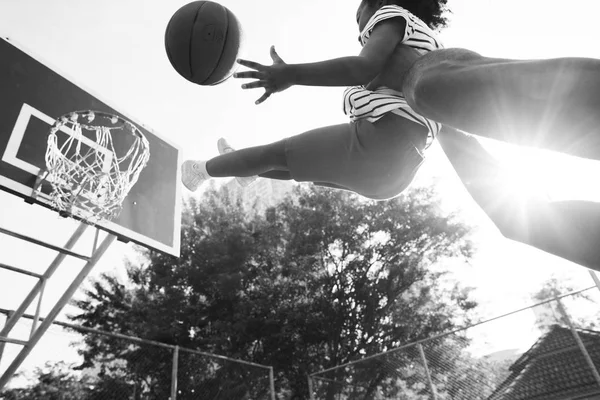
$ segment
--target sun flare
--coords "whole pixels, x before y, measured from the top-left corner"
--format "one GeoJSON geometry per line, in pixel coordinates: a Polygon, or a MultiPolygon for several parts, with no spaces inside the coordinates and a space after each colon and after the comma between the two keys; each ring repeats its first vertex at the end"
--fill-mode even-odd
{"type": "Polygon", "coordinates": [[[502,180],[506,192],[522,198],[541,198],[554,201],[565,200],[579,200],[600,201],[600,171],[600,164],[596,161],[583,159],[549,151],[516,146],[486,139],[480,140],[484,146],[501,164],[505,173],[502,180]]]}

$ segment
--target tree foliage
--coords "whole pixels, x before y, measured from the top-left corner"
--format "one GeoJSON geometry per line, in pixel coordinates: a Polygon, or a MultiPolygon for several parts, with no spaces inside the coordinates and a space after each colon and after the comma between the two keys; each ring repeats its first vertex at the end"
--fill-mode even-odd
{"type": "Polygon", "coordinates": [[[536,304],[543,303],[533,308],[536,315],[536,325],[541,331],[546,332],[555,324],[568,327],[571,322],[578,328],[591,329],[597,329],[598,306],[597,301],[592,293],[595,295],[596,291],[580,291],[581,288],[576,287],[573,282],[568,279],[563,278],[551,277],[542,283],[541,287],[530,296],[536,304]],[[570,320],[565,319],[566,314],[570,320]],[[560,305],[556,299],[560,299],[560,305]]]}
{"type": "Polygon", "coordinates": [[[43,400],[75,400],[88,399],[94,390],[94,381],[89,377],[83,376],[79,376],[73,373],[72,366],[62,362],[52,364],[47,362],[43,367],[39,367],[35,369],[33,376],[35,384],[24,388],[17,388],[7,389],[2,392],[0,398],[7,400],[26,400],[30,399],[43,400]]]}
{"type": "MultiPolygon", "coordinates": [[[[299,187],[293,195],[261,215],[250,215],[218,191],[207,192],[200,201],[191,200],[184,210],[180,259],[144,250],[144,262],[130,262],[127,267],[128,282],[121,282],[106,274],[92,286],[76,304],[82,312],[70,319],[84,326],[148,339],[274,367],[279,393],[285,398],[307,398],[307,373],[331,367],[441,333],[469,321],[469,313],[476,305],[469,297],[469,290],[445,280],[444,260],[457,257],[468,259],[472,253],[468,228],[453,215],[443,214],[433,189],[415,189],[397,199],[385,202],[367,201],[345,192],[299,187]]],[[[107,377],[122,374],[124,380],[137,385],[143,383],[145,398],[164,398],[165,386],[170,382],[171,358],[119,339],[88,335],[85,340],[83,367],[103,367],[107,377]]],[[[269,388],[265,370],[203,356],[185,353],[179,373],[179,399],[196,398],[201,391],[207,398],[227,399],[260,398],[269,388]]],[[[388,378],[383,370],[366,376],[369,385],[379,385],[388,378]]],[[[333,385],[324,398],[332,398],[333,385]]]]}

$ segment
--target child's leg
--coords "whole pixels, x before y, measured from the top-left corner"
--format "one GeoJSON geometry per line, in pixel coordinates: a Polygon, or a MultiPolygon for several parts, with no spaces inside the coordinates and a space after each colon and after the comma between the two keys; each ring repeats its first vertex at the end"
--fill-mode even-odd
{"type": "Polygon", "coordinates": [[[211,177],[251,176],[256,175],[274,179],[295,179],[301,182],[325,181],[345,179],[343,170],[348,161],[347,155],[343,150],[353,133],[352,124],[340,124],[311,130],[268,145],[253,147],[229,152],[216,157],[206,162],[206,170],[211,177]]]}
{"type": "Polygon", "coordinates": [[[403,92],[412,108],[424,116],[470,133],[519,144],[549,149],[587,158],[600,159],[600,60],[579,58],[568,58],[545,60],[512,60],[487,58],[464,49],[448,49],[428,53],[414,64],[404,82],[403,92]]]}
{"type": "MultiPolygon", "coordinates": [[[[215,171],[214,168],[222,168],[221,171],[229,169],[238,168],[237,164],[248,162],[257,161],[255,157],[259,156],[262,152],[270,152],[268,151],[278,152],[281,150],[279,145],[284,141],[272,143],[271,145],[252,147],[240,150],[234,150],[230,153],[237,153],[235,158],[226,158],[216,157],[207,162],[207,169],[210,175],[216,177],[215,173],[219,173],[219,170],[215,171]],[[226,166],[220,165],[208,167],[208,162],[216,162],[222,164],[227,164],[226,166]]],[[[288,181],[294,179],[289,170],[273,169],[257,175],[262,178],[273,179],[284,181],[288,181]]],[[[314,182],[320,185],[337,189],[350,190],[342,186],[329,183],[314,182]]],[[[258,168],[263,169],[268,163],[262,164],[263,160],[258,160],[258,168]]],[[[287,160],[284,162],[278,162],[277,168],[282,168],[283,164],[287,166],[287,160]]]]}
{"type": "Polygon", "coordinates": [[[373,199],[387,199],[395,196],[407,187],[423,159],[416,146],[423,147],[427,134],[427,128],[394,114],[388,114],[373,124],[363,119],[353,123],[330,126],[316,129],[287,139],[286,152],[288,167],[292,178],[300,182],[312,182],[319,185],[348,190],[373,199]]]}
{"type": "MultiPolygon", "coordinates": [[[[235,149],[229,144],[225,138],[220,138],[217,142],[217,149],[221,155],[235,151],[235,149]]],[[[241,187],[247,187],[253,183],[256,179],[256,176],[252,176],[248,177],[235,177],[235,179],[241,187]]]]}
{"type": "Polygon", "coordinates": [[[197,190],[203,182],[212,177],[250,177],[268,172],[274,170],[287,170],[286,149],[285,141],[280,141],[268,145],[252,147],[236,151],[227,152],[216,157],[208,161],[200,161],[188,160],[183,163],[181,167],[181,179],[183,184],[188,190],[193,191],[197,190]]]}
{"type": "Polygon", "coordinates": [[[335,125],[316,129],[267,145],[248,148],[223,154],[206,162],[186,161],[182,167],[182,181],[188,189],[194,191],[202,182],[210,177],[244,177],[256,175],[277,179],[293,179],[299,182],[317,182],[322,185],[346,189],[371,198],[380,199],[393,197],[407,186],[423,159],[415,146],[420,140],[424,141],[427,133],[424,127],[406,119],[391,114],[382,118],[375,125],[363,120],[356,123],[335,125]]]}
{"type": "Polygon", "coordinates": [[[258,176],[265,178],[279,180],[291,180],[293,179],[290,172],[289,171],[277,170],[273,170],[261,174],[258,176]]]}
{"type": "MultiPolygon", "coordinates": [[[[280,171],[274,170],[258,175],[261,177],[270,179],[281,180],[291,180],[293,179],[289,171],[280,171]]],[[[331,183],[318,182],[314,182],[315,185],[334,189],[343,190],[352,192],[352,190],[344,186],[331,183]]]]}
{"type": "Polygon", "coordinates": [[[595,270],[600,271],[600,219],[600,203],[584,201],[562,201],[556,202],[545,200],[543,196],[521,199],[507,187],[505,179],[506,175],[502,166],[473,136],[469,136],[450,128],[445,127],[438,136],[439,143],[471,196],[490,218],[505,237],[534,247],[595,270]]]}
{"type": "Polygon", "coordinates": [[[285,140],[283,140],[266,145],[247,148],[220,155],[206,162],[206,170],[211,177],[246,177],[256,175],[260,175],[273,170],[281,170],[285,171],[288,169],[285,151],[285,140]]]}
{"type": "MultiPolygon", "coordinates": [[[[280,171],[274,170],[258,175],[261,177],[270,179],[281,180],[291,180],[293,179],[289,171],[280,171]]],[[[329,188],[348,191],[352,192],[352,190],[348,188],[343,186],[330,183],[318,182],[314,182],[315,185],[329,188]]]]}

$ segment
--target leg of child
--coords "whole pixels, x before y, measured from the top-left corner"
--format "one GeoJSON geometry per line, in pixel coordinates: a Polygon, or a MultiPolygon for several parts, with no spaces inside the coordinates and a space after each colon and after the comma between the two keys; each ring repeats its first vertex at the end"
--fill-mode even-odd
{"type": "MultiPolygon", "coordinates": [[[[243,162],[243,157],[246,153],[247,161],[257,161],[256,156],[261,154],[261,152],[269,151],[269,147],[274,152],[280,151],[279,141],[270,145],[244,149],[245,151],[238,155],[242,157],[236,157],[234,162],[238,163],[243,162]]],[[[257,175],[261,177],[269,179],[280,180],[293,180],[290,170],[282,170],[274,169],[257,175]]],[[[341,185],[337,185],[332,183],[314,182],[316,185],[326,187],[348,191],[352,190],[341,185]]],[[[213,159],[214,161],[227,163],[227,159],[221,159],[219,160],[213,159]]],[[[281,168],[284,162],[279,162],[281,168]]],[[[235,152],[235,150],[231,150],[231,152],[235,152]]],[[[228,152],[223,154],[230,153],[228,152]]]]}
{"type": "Polygon", "coordinates": [[[286,148],[288,140],[293,140],[293,163],[297,165],[296,169],[304,171],[309,168],[309,163],[313,165],[311,175],[326,175],[331,166],[338,164],[343,160],[337,160],[335,154],[330,151],[328,143],[340,143],[340,136],[350,135],[349,123],[315,129],[274,143],[237,150],[222,154],[206,162],[206,171],[210,177],[246,177],[255,175],[275,179],[293,179],[292,175],[289,170],[286,148]]]}
{"type": "Polygon", "coordinates": [[[272,170],[274,171],[269,171],[258,175],[260,176],[260,177],[277,180],[291,180],[293,179],[290,172],[289,171],[277,170],[272,170]]]}
{"type": "Polygon", "coordinates": [[[314,129],[274,143],[232,151],[213,158],[206,162],[206,171],[210,177],[244,177],[256,175],[278,179],[294,179],[294,174],[290,172],[290,167],[294,167],[294,172],[302,177],[301,181],[312,181],[313,177],[324,180],[342,178],[334,169],[347,161],[341,158],[347,156],[341,149],[352,132],[351,124],[341,124],[314,129]]]}
{"type": "Polygon", "coordinates": [[[488,58],[464,49],[447,49],[429,53],[414,63],[404,82],[403,90],[411,107],[423,116],[475,135],[480,135],[517,144],[538,147],[592,159],[600,159],[600,60],[583,58],[566,58],[543,60],[515,60],[488,58]]]}
{"type": "Polygon", "coordinates": [[[505,237],[529,245],[592,269],[600,271],[600,220],[600,204],[586,201],[550,201],[543,198],[531,198],[520,201],[517,196],[508,192],[503,177],[503,168],[479,143],[475,138],[445,126],[438,136],[439,143],[471,196],[484,211],[505,237]]]}
{"type": "Polygon", "coordinates": [[[249,148],[225,153],[206,162],[198,161],[186,161],[182,167],[182,179],[186,187],[193,191],[205,180],[211,177],[244,177],[256,175],[280,179],[291,178],[299,182],[315,182],[332,187],[343,188],[371,198],[380,199],[393,197],[408,185],[423,159],[415,145],[421,138],[424,143],[427,131],[424,127],[401,117],[390,114],[373,123],[366,121],[329,126],[312,130],[268,145],[249,148]]]}
{"type": "MultiPolygon", "coordinates": [[[[277,180],[291,180],[293,179],[289,171],[281,171],[273,170],[259,175],[260,177],[277,180]]],[[[332,183],[314,182],[314,184],[318,186],[341,190],[353,192],[352,190],[348,188],[341,185],[337,185],[332,183]]]]}
{"type": "Polygon", "coordinates": [[[407,187],[423,159],[415,145],[423,147],[427,136],[427,129],[423,126],[391,113],[372,123],[366,120],[359,120],[354,123],[335,125],[317,129],[289,138],[286,147],[288,166],[292,177],[297,181],[314,183],[318,185],[350,191],[372,199],[388,199],[395,196],[407,187]]]}
{"type": "Polygon", "coordinates": [[[267,145],[257,146],[236,151],[228,151],[208,161],[200,161],[188,160],[183,163],[181,169],[181,178],[182,182],[187,189],[194,192],[203,182],[212,177],[251,177],[276,170],[287,171],[287,161],[285,151],[285,141],[279,141],[267,145]]]}
{"type": "Polygon", "coordinates": [[[285,152],[285,140],[283,140],[266,145],[247,148],[220,155],[206,162],[206,170],[211,177],[246,177],[256,175],[260,175],[275,170],[284,171],[288,170],[285,152]]]}
{"type": "MultiPolygon", "coordinates": [[[[191,191],[195,191],[204,181],[213,177],[245,177],[260,176],[275,179],[288,180],[294,178],[289,170],[286,147],[289,138],[271,144],[224,152],[224,153],[207,161],[197,161],[189,160],[184,162],[182,166],[182,183],[191,191]]],[[[300,143],[305,148],[309,149],[320,144],[321,138],[315,139],[315,132],[323,132],[325,138],[328,131],[339,131],[334,127],[325,127],[294,136],[294,143],[300,143]]],[[[300,165],[307,164],[319,160],[319,155],[313,154],[311,158],[304,155],[294,157],[294,162],[300,165]]],[[[320,155],[324,155],[321,151],[320,155]]]]}

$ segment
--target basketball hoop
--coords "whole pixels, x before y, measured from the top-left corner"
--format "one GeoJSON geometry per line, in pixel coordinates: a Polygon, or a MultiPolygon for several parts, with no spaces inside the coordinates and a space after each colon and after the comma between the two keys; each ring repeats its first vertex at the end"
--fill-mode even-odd
{"type": "Polygon", "coordinates": [[[139,129],[132,123],[118,116],[98,111],[78,111],[64,115],[56,120],[50,130],[45,158],[48,174],[47,179],[52,185],[51,199],[54,207],[65,213],[78,216],[93,224],[101,220],[109,220],[116,217],[120,213],[124,199],[138,179],[140,173],[147,163],[150,156],[148,141],[139,129]],[[128,146],[117,146],[126,154],[117,154],[113,143],[113,134],[120,134],[114,137],[120,143],[126,142],[128,146]]]}

